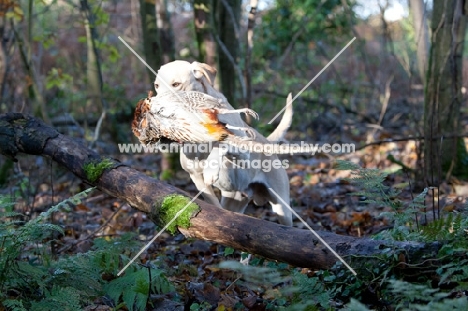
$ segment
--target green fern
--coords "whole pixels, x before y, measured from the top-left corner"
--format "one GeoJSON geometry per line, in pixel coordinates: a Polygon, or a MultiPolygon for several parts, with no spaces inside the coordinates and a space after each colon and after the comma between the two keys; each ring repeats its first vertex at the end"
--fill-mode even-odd
{"type": "Polygon", "coordinates": [[[339,160],[337,162],[336,169],[341,170],[351,170],[352,177],[345,179],[363,190],[351,194],[358,196],[365,197],[364,203],[373,203],[385,206],[390,206],[394,210],[398,210],[402,207],[402,203],[397,198],[400,193],[401,192],[383,184],[388,176],[388,173],[377,169],[365,169],[351,162],[339,160]]]}
{"type": "Polygon", "coordinates": [[[152,268],[147,269],[143,268],[130,268],[126,270],[125,275],[115,279],[108,283],[104,288],[107,294],[117,305],[121,300],[130,311],[137,310],[146,310],[147,300],[151,291],[151,292],[159,294],[167,293],[174,290],[171,284],[160,270],[152,268]]]}
{"type": "MultiPolygon", "coordinates": [[[[425,209],[425,200],[429,190],[427,187],[408,204],[404,204],[398,197],[402,191],[383,185],[388,173],[375,169],[364,169],[353,163],[345,161],[338,161],[337,168],[343,170],[352,170],[352,177],[347,180],[363,190],[350,194],[366,197],[365,202],[379,204],[383,206],[391,207],[391,211],[387,212],[383,212],[380,216],[388,219],[393,222],[394,226],[393,230],[385,231],[377,235],[376,238],[381,239],[391,239],[400,241],[404,240],[427,241],[433,241],[444,236],[444,230],[446,226],[452,226],[453,219],[443,219],[423,228],[419,226],[418,217],[421,218],[425,214],[420,211],[425,209]]],[[[460,222],[455,224],[461,226],[460,222]]]]}
{"type": "MultiPolygon", "coordinates": [[[[5,300],[10,309],[57,310],[81,310],[80,304],[87,302],[92,295],[96,296],[100,289],[100,284],[95,281],[100,278],[99,270],[89,266],[89,262],[78,255],[72,259],[68,258],[57,261],[51,260],[50,251],[47,247],[53,232],[63,234],[63,229],[59,226],[47,222],[53,213],[62,210],[67,210],[70,204],[77,204],[94,189],[88,189],[60,203],[39,215],[34,219],[25,222],[24,215],[10,211],[0,213],[2,218],[0,236],[0,240],[2,247],[2,256],[0,256],[0,299],[4,300],[7,291],[21,293],[16,300],[11,299],[5,300]],[[68,284],[72,284],[78,288],[71,288],[68,284]],[[18,258],[28,258],[27,262],[18,258]]],[[[0,206],[3,210],[7,210],[4,206],[0,206]]]]}
{"type": "Polygon", "coordinates": [[[127,262],[131,260],[132,255],[140,250],[141,246],[140,241],[136,239],[136,234],[132,232],[128,232],[113,240],[109,240],[105,238],[98,238],[93,241],[94,244],[92,248],[93,252],[88,252],[91,256],[90,260],[105,273],[116,275],[121,267],[119,266],[121,262],[127,262]]]}
{"type": "Polygon", "coordinates": [[[467,310],[468,306],[468,301],[466,298],[458,299],[448,299],[449,293],[442,292],[437,288],[432,288],[424,284],[414,284],[403,281],[395,280],[390,280],[389,283],[390,295],[396,303],[396,310],[419,310],[423,311],[436,310],[444,311],[448,309],[451,310],[467,310]]]}
{"type": "Polygon", "coordinates": [[[220,268],[233,270],[241,273],[245,281],[255,286],[259,286],[271,284],[277,284],[286,282],[289,280],[280,274],[277,268],[271,267],[265,267],[248,265],[244,265],[239,262],[235,261],[224,261],[219,264],[220,268]]]}
{"type": "MultiPolygon", "coordinates": [[[[39,301],[33,301],[31,304],[31,310],[40,311],[60,310],[75,311],[79,311],[83,310],[80,303],[81,302],[81,298],[79,294],[75,288],[69,287],[65,287],[53,286],[51,290],[45,290],[44,298],[39,301]]],[[[76,284],[70,283],[74,285],[76,284]]]]}
{"type": "Polygon", "coordinates": [[[7,299],[3,301],[2,302],[3,306],[7,308],[8,310],[13,311],[28,311],[28,309],[24,306],[22,301],[20,300],[7,299]]]}
{"type": "Polygon", "coordinates": [[[236,261],[226,261],[219,264],[220,268],[228,269],[236,271],[241,275],[244,282],[250,288],[255,288],[262,289],[271,294],[275,299],[271,302],[267,308],[273,309],[287,305],[287,310],[319,310],[319,308],[330,308],[331,292],[325,288],[324,283],[317,277],[311,277],[294,270],[286,276],[284,273],[284,267],[276,264],[270,264],[266,267],[262,266],[246,266],[236,261]],[[290,284],[279,290],[273,288],[278,284],[290,284]],[[290,299],[290,303],[286,302],[290,299]]]}
{"type": "MultiPolygon", "coordinates": [[[[438,268],[436,271],[440,276],[439,285],[444,283],[447,281],[459,283],[465,282],[464,289],[467,289],[468,277],[468,259],[464,259],[459,261],[457,260],[444,265],[438,268]]],[[[466,248],[459,251],[466,252],[466,248]]]]}
{"type": "MultiPolygon", "coordinates": [[[[440,311],[455,310],[463,311],[467,310],[468,306],[468,300],[464,297],[453,299],[445,299],[439,302],[431,302],[427,304],[422,304],[408,303],[395,310],[407,311],[405,310],[418,311],[440,311]]],[[[365,305],[361,303],[354,299],[351,299],[351,301],[344,310],[349,311],[371,311],[365,305]]]]}
{"type": "Polygon", "coordinates": [[[2,251],[0,258],[0,299],[5,307],[11,310],[81,310],[99,296],[112,296],[118,304],[120,296],[129,310],[144,310],[149,289],[153,293],[166,293],[172,290],[172,286],[166,278],[161,270],[153,269],[141,269],[132,271],[136,266],[131,266],[125,277],[118,278],[110,282],[103,280],[102,274],[115,275],[123,261],[128,261],[132,254],[138,250],[140,246],[133,233],[127,233],[118,238],[111,241],[101,238],[95,239],[93,249],[85,253],[71,256],[63,256],[57,260],[53,260],[47,247],[52,233],[63,233],[62,227],[46,222],[54,212],[68,209],[71,204],[75,205],[85,198],[92,189],[88,189],[60,203],[39,215],[34,219],[25,222],[24,215],[3,208],[0,236],[2,251]],[[20,294],[15,299],[4,295],[8,292],[15,292],[20,294]],[[149,286],[149,273],[151,273],[151,286],[149,286]],[[18,258],[29,258],[28,262],[18,258]],[[25,250],[33,248],[32,253],[25,250]]]}
{"type": "Polygon", "coordinates": [[[297,271],[293,271],[292,276],[292,280],[293,286],[284,290],[284,294],[287,294],[289,291],[293,296],[293,301],[292,305],[287,309],[292,310],[307,310],[312,307],[330,308],[330,303],[331,297],[330,292],[326,290],[323,282],[321,282],[319,278],[315,277],[310,277],[297,271]]]}
{"type": "MultiPolygon", "coordinates": [[[[14,263],[16,258],[22,253],[24,248],[30,243],[36,244],[41,243],[54,232],[63,234],[63,229],[59,226],[44,222],[50,218],[53,213],[63,209],[69,209],[69,203],[77,204],[95,188],[90,188],[52,207],[47,211],[42,213],[34,219],[26,222],[15,220],[16,217],[24,217],[20,213],[8,212],[0,213],[0,217],[4,219],[1,225],[0,240],[3,246],[2,255],[0,258],[0,290],[2,289],[1,285],[6,281],[5,277],[11,269],[11,265],[14,263]]],[[[35,253],[43,253],[42,249],[36,248],[35,253]]]]}
{"type": "Polygon", "coordinates": [[[463,241],[467,242],[466,239],[468,236],[464,231],[468,226],[468,221],[465,217],[460,214],[457,215],[451,212],[445,215],[439,219],[433,221],[428,224],[421,229],[420,233],[422,238],[427,241],[442,240],[455,240],[457,237],[466,238],[458,241],[463,241]]]}

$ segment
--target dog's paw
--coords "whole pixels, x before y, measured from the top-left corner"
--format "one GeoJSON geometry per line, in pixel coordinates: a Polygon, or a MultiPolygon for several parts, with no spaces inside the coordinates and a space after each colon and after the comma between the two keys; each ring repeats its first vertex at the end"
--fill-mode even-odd
{"type": "Polygon", "coordinates": [[[239,262],[243,265],[246,266],[248,266],[252,257],[253,256],[249,253],[242,252],[241,254],[241,258],[239,262]]]}

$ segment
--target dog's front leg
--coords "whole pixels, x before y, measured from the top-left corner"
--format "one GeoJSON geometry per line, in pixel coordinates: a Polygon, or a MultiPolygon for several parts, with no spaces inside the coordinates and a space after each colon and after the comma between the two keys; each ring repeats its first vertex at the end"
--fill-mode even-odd
{"type": "Polygon", "coordinates": [[[211,184],[207,184],[205,183],[203,174],[199,173],[200,174],[192,174],[191,172],[190,177],[199,191],[204,190],[202,193],[204,199],[209,203],[217,206],[221,208],[223,208],[222,207],[215,193],[211,184]]]}
{"type": "Polygon", "coordinates": [[[201,154],[195,153],[197,154],[187,153],[187,155],[184,151],[180,151],[180,159],[181,165],[184,170],[190,174],[190,177],[193,182],[198,190],[201,191],[203,190],[202,194],[204,198],[207,202],[216,206],[221,207],[219,200],[214,192],[213,188],[211,183],[206,184],[203,173],[204,161],[206,161],[205,154],[199,153],[201,154]]]}
{"type": "Polygon", "coordinates": [[[242,180],[242,178],[237,178],[242,172],[241,168],[236,167],[235,163],[225,155],[229,152],[225,145],[224,147],[216,147],[212,149],[212,151],[206,160],[206,165],[203,172],[204,184],[211,184],[217,187],[221,190],[221,207],[227,210],[240,213],[244,213],[245,210],[250,200],[249,196],[237,190],[239,185],[233,183],[233,181],[242,183],[243,181],[248,184],[248,180],[242,180]],[[239,173],[237,174],[231,175],[234,173],[239,173]]]}

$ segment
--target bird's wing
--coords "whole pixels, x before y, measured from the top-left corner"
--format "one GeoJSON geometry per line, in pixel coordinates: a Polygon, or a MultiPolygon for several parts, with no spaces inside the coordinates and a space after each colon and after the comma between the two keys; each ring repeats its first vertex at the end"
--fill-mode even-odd
{"type": "Polygon", "coordinates": [[[222,99],[219,99],[204,93],[193,91],[189,91],[182,94],[182,99],[185,100],[185,103],[190,110],[195,111],[206,109],[212,109],[216,110],[222,108],[223,108],[222,103],[222,99]]]}
{"type": "Polygon", "coordinates": [[[188,98],[184,92],[178,92],[179,96],[174,96],[170,94],[164,93],[155,97],[151,98],[150,105],[151,124],[157,124],[159,129],[160,135],[174,141],[181,142],[198,143],[224,140],[231,132],[227,129],[223,123],[219,122],[216,110],[208,108],[200,107],[190,108],[186,101],[188,98]]]}

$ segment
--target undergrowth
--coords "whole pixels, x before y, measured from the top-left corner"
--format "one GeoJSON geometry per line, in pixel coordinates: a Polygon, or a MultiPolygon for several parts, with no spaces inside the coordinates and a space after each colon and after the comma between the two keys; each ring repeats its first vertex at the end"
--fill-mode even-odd
{"type": "Polygon", "coordinates": [[[430,189],[425,189],[408,203],[403,201],[401,188],[387,185],[388,173],[375,169],[364,169],[350,162],[338,162],[338,169],[351,170],[353,175],[347,180],[360,190],[352,194],[361,198],[364,202],[390,208],[389,212],[382,213],[381,217],[387,217],[393,225],[392,229],[386,230],[378,234],[373,238],[398,241],[416,241],[429,244],[437,241],[444,244],[440,249],[437,257],[429,259],[426,263],[405,269],[399,268],[399,258],[392,249],[382,249],[378,255],[366,257],[359,268],[358,277],[354,276],[339,263],[329,270],[308,272],[283,267],[260,260],[246,267],[236,262],[226,262],[220,265],[238,272],[242,282],[249,284],[249,288],[264,288],[263,296],[272,297],[267,307],[268,310],[369,310],[368,308],[383,310],[393,309],[398,310],[468,310],[468,300],[465,293],[468,289],[468,222],[467,207],[461,212],[442,213],[441,217],[422,225],[420,220],[428,213],[425,203],[430,189]]]}
{"type": "Polygon", "coordinates": [[[437,257],[429,259],[426,263],[405,269],[399,268],[399,258],[392,249],[381,249],[378,255],[366,257],[360,264],[358,276],[354,276],[339,263],[329,270],[311,272],[282,267],[262,260],[252,262],[249,268],[234,262],[222,263],[221,267],[237,271],[241,279],[252,288],[264,288],[264,296],[271,297],[267,310],[368,310],[372,309],[385,310],[391,309],[400,310],[468,310],[468,301],[465,294],[468,287],[468,222],[467,207],[461,212],[442,213],[441,217],[422,225],[420,220],[426,218],[427,208],[425,203],[430,189],[425,189],[409,202],[403,202],[401,187],[394,187],[387,185],[388,173],[375,169],[364,169],[350,162],[338,162],[338,169],[352,171],[352,176],[347,180],[360,190],[350,194],[359,197],[369,204],[374,204],[388,208],[389,212],[382,213],[381,217],[386,217],[393,224],[392,228],[379,233],[373,238],[398,241],[414,241],[430,244],[437,241],[444,244],[440,249],[437,257]]]}
{"type": "MultiPolygon", "coordinates": [[[[353,194],[363,198],[367,203],[382,205],[391,211],[381,214],[392,222],[393,227],[378,234],[373,238],[398,241],[416,241],[429,244],[437,241],[442,244],[437,257],[428,259],[422,266],[399,268],[399,258],[392,249],[381,249],[378,255],[366,258],[358,277],[354,276],[339,263],[329,270],[317,271],[293,268],[285,264],[271,262],[256,257],[248,267],[232,261],[221,262],[220,268],[234,270],[237,276],[233,283],[244,286],[262,298],[267,310],[366,310],[370,307],[383,310],[390,308],[397,310],[468,310],[468,301],[465,294],[468,289],[468,225],[467,208],[460,212],[445,212],[438,218],[423,225],[421,221],[427,212],[426,201],[429,189],[423,191],[409,202],[402,200],[400,187],[393,187],[387,184],[388,174],[379,170],[363,169],[349,162],[340,162],[337,168],[352,171],[352,177],[348,180],[360,190],[353,194]]],[[[71,204],[77,204],[89,194],[90,189],[76,195],[32,219],[14,211],[14,204],[6,198],[0,198],[0,246],[2,253],[0,260],[0,309],[13,310],[79,310],[94,304],[107,304],[115,309],[144,310],[151,305],[151,295],[173,293],[176,287],[165,277],[178,272],[155,267],[149,262],[144,266],[131,265],[120,278],[116,276],[119,270],[141,246],[133,234],[125,234],[117,239],[96,238],[92,250],[81,254],[55,256],[50,247],[63,233],[63,228],[48,222],[52,214],[59,211],[66,212],[71,204]]],[[[221,307],[204,301],[195,301],[189,306],[191,310],[212,310],[221,307]]],[[[233,309],[242,311],[245,307],[240,303],[233,309]]],[[[231,253],[226,250],[224,256],[228,257],[231,253]]]]}
{"type": "Polygon", "coordinates": [[[125,306],[129,310],[145,310],[150,293],[164,294],[173,291],[173,287],[168,281],[162,271],[150,266],[144,268],[134,265],[125,271],[125,275],[119,278],[115,276],[124,262],[129,262],[131,254],[137,252],[140,246],[133,234],[124,234],[120,238],[112,240],[97,238],[91,251],[68,256],[64,254],[58,258],[51,253],[51,246],[57,235],[63,235],[63,228],[47,222],[55,212],[68,212],[71,205],[79,204],[93,188],[84,191],[42,213],[34,219],[28,219],[25,215],[12,211],[12,203],[4,198],[0,199],[0,219],[0,245],[2,252],[0,259],[0,309],[15,310],[82,310],[86,306],[92,305],[96,299],[106,301],[110,305],[117,308],[125,306]]]}

